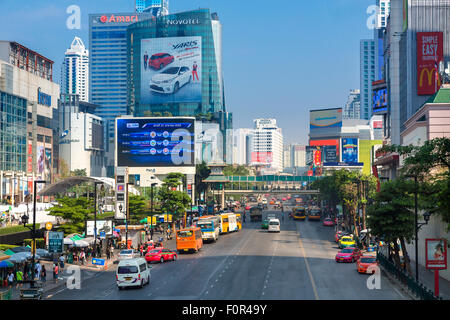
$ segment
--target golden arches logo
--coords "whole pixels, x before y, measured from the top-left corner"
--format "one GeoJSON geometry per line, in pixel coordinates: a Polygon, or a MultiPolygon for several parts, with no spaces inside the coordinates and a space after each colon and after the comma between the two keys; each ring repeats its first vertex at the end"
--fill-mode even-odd
{"type": "MultiPolygon", "coordinates": [[[[428,86],[430,86],[432,85],[433,75],[435,71],[437,74],[437,71],[435,67],[431,67],[433,68],[425,68],[421,70],[419,81],[419,87],[423,87],[423,78],[426,71],[428,78],[428,86]]],[[[441,84],[440,77],[438,77],[438,86],[439,88],[441,84]]]]}

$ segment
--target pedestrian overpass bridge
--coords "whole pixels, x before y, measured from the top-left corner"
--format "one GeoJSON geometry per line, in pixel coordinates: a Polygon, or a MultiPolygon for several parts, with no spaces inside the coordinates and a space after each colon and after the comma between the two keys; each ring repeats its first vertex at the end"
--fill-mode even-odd
{"type": "Polygon", "coordinates": [[[320,190],[300,190],[280,189],[281,190],[276,189],[274,190],[223,190],[225,194],[277,194],[281,194],[302,195],[316,195],[320,194],[320,190]]]}

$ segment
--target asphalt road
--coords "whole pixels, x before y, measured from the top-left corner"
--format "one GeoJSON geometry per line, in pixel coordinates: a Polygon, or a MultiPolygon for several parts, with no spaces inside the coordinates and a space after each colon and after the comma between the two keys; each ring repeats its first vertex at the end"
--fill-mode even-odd
{"type": "Polygon", "coordinates": [[[252,299],[271,300],[350,300],[407,299],[381,274],[381,289],[368,290],[366,283],[369,275],[361,275],[357,273],[355,264],[346,263],[338,264],[333,260],[338,248],[334,241],[334,228],[323,226],[321,222],[305,221],[292,221],[287,218],[289,207],[285,207],[285,218],[283,222],[279,211],[264,211],[264,217],[269,212],[277,214],[281,221],[281,233],[270,233],[260,229],[261,223],[247,221],[241,231],[221,236],[216,243],[207,243],[198,254],[179,254],[178,261],[152,265],[150,284],[141,289],[128,288],[118,291],[115,282],[115,270],[108,270],[87,281],[82,283],[81,289],[63,290],[52,294],[46,299],[71,300],[135,300],[160,299],[169,300],[173,299],[182,300],[248,300],[252,299]]]}

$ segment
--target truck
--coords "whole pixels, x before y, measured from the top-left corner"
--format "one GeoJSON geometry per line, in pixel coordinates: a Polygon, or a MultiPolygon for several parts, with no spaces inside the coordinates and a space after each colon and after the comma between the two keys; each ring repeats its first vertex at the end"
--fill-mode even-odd
{"type": "Polygon", "coordinates": [[[262,221],[262,209],[258,207],[252,207],[250,210],[250,218],[251,222],[260,221],[262,221]]]}

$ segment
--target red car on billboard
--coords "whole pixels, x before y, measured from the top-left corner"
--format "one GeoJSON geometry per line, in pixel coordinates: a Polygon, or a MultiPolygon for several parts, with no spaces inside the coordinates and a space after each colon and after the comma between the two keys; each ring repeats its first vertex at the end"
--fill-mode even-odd
{"type": "Polygon", "coordinates": [[[171,55],[167,53],[159,53],[151,56],[148,62],[149,66],[153,67],[154,69],[159,70],[163,68],[174,61],[174,57],[171,55]]]}

